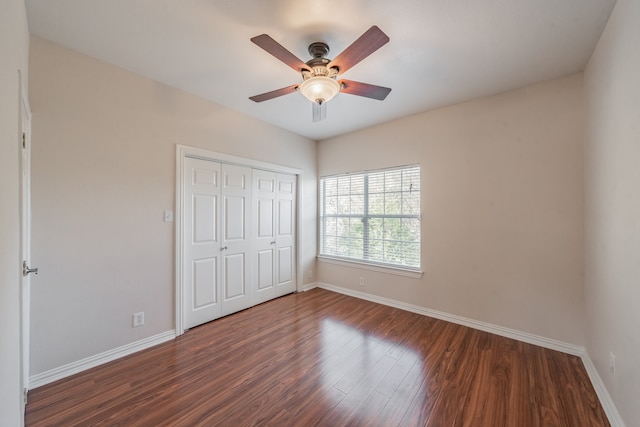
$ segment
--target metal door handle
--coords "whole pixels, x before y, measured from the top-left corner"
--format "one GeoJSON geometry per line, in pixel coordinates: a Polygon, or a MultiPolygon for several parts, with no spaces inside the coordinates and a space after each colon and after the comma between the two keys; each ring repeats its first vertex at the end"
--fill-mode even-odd
{"type": "Polygon", "coordinates": [[[225,247],[221,247],[221,249],[219,250],[223,251],[228,249],[228,248],[226,245],[225,247]]]}
{"type": "Polygon", "coordinates": [[[23,261],[23,273],[22,271],[23,276],[26,276],[31,273],[35,273],[37,276],[38,272],[38,268],[29,268],[26,261],[27,260],[23,261]]]}
{"type": "Polygon", "coordinates": [[[276,241],[273,241],[269,244],[273,245],[276,244],[276,241]]]}

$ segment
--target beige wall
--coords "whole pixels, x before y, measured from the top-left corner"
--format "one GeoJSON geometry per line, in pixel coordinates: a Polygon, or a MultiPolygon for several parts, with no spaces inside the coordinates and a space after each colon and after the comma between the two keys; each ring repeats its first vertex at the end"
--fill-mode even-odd
{"type": "Polygon", "coordinates": [[[585,72],[586,118],[587,124],[586,143],[586,321],[587,350],[627,426],[640,426],[640,272],[640,72],[640,2],[633,0],[618,0],[617,4],[585,72]],[[616,357],[616,374],[609,371],[609,355],[611,351],[616,357]]]}
{"type": "Polygon", "coordinates": [[[315,270],[316,230],[316,143],[206,101],[36,38],[31,39],[31,83],[33,123],[33,258],[41,273],[32,280],[33,346],[32,373],[37,374],[174,328],[174,262],[173,251],[174,223],[163,223],[163,210],[174,210],[176,143],[303,169],[304,206],[302,259],[304,271],[315,270]],[[131,314],[145,311],[145,326],[131,329],[131,314]]]}
{"type": "Polygon", "coordinates": [[[321,175],[418,163],[422,166],[422,279],[414,279],[323,263],[318,264],[319,281],[360,291],[357,278],[365,277],[365,292],[384,297],[578,345],[583,345],[583,128],[582,74],[572,76],[413,116],[318,143],[318,170],[321,175]]]}
{"type": "Polygon", "coordinates": [[[18,69],[22,70],[26,78],[28,62],[29,40],[25,6],[22,0],[3,0],[0,5],[0,207],[0,426],[20,426],[23,422],[20,401],[21,394],[20,373],[20,268],[19,211],[20,207],[19,180],[19,94],[18,69]]]}

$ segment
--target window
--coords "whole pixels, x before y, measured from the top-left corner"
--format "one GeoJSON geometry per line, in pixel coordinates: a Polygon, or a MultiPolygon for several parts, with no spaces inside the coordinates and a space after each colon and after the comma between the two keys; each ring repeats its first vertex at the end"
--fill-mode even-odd
{"type": "Polygon", "coordinates": [[[320,178],[320,255],[330,257],[415,270],[420,270],[420,166],[412,166],[376,171],[370,171],[320,178]]]}

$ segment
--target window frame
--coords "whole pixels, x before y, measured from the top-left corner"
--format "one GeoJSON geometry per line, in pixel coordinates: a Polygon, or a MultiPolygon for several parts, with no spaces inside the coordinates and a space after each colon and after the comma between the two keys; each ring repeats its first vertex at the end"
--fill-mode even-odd
{"type": "MultiPolygon", "coordinates": [[[[402,172],[412,169],[418,168],[418,181],[421,181],[422,168],[420,164],[413,164],[384,168],[321,176],[318,182],[318,260],[327,263],[350,266],[356,265],[362,268],[410,277],[422,277],[422,229],[421,225],[422,215],[422,207],[421,182],[418,188],[419,193],[418,214],[412,214],[398,213],[399,214],[370,213],[369,206],[369,179],[371,175],[396,171],[402,172]],[[418,219],[419,234],[418,249],[420,253],[417,266],[368,259],[363,255],[368,253],[368,246],[372,240],[369,234],[370,229],[366,226],[371,219],[418,219]],[[344,256],[324,253],[326,238],[327,218],[335,218],[362,219],[363,224],[362,237],[363,242],[362,247],[363,257],[344,256]],[[326,183],[327,179],[338,179],[343,176],[351,178],[363,175],[363,210],[362,214],[343,213],[327,214],[327,198],[326,183]]],[[[383,188],[382,195],[394,193],[383,188]]],[[[357,193],[349,190],[350,197],[357,193]]],[[[382,239],[384,243],[391,239],[382,239]]],[[[406,193],[402,189],[399,193],[406,193]]],[[[410,242],[403,240],[399,242],[410,242]]]]}

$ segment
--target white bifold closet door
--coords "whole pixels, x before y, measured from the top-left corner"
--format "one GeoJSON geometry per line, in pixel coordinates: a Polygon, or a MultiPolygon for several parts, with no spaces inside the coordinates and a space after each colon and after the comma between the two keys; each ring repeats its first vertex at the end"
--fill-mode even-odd
{"type": "Polygon", "coordinates": [[[294,292],[296,288],[295,275],[295,196],[296,192],[294,176],[253,169],[253,195],[255,238],[253,251],[254,257],[254,288],[256,292],[256,303],[260,303],[288,293],[294,292]]]}
{"type": "Polygon", "coordinates": [[[296,290],[295,248],[296,216],[296,177],[203,159],[185,157],[183,165],[182,212],[182,266],[184,327],[187,329],[291,292],[296,290]]]}
{"type": "Polygon", "coordinates": [[[250,287],[250,273],[249,266],[251,239],[249,234],[251,201],[251,169],[205,160],[185,157],[184,161],[183,198],[184,226],[183,230],[184,248],[183,270],[184,278],[184,311],[185,327],[189,328],[249,307],[253,305],[253,296],[250,287]]]}

